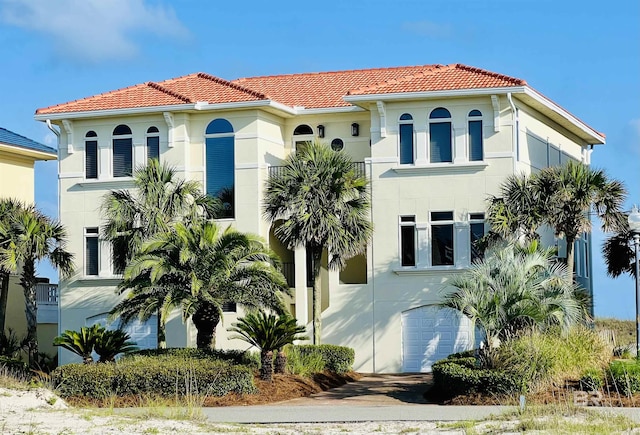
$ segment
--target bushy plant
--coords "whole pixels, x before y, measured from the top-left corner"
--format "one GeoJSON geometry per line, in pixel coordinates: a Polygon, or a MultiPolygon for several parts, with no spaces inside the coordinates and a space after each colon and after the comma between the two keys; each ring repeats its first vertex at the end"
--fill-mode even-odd
{"type": "Polygon", "coordinates": [[[610,361],[610,353],[608,347],[597,333],[584,327],[573,327],[567,334],[563,334],[558,330],[552,330],[545,332],[529,331],[503,343],[496,351],[494,363],[497,368],[517,374],[527,381],[529,388],[533,391],[545,388],[553,384],[561,384],[568,379],[580,379],[583,374],[589,370],[602,371],[610,361]]]}
{"type": "Polygon", "coordinates": [[[640,361],[636,360],[625,361],[623,360],[617,360],[611,362],[607,371],[607,381],[611,390],[616,391],[627,396],[640,392],[640,361]]]}
{"type": "Polygon", "coordinates": [[[12,328],[8,328],[8,330],[4,331],[0,330],[0,356],[3,356],[11,358],[17,358],[22,351],[27,349],[28,342],[26,337],[19,338],[15,332],[12,328]]]}
{"type": "Polygon", "coordinates": [[[340,374],[346,373],[352,370],[353,365],[355,358],[355,352],[352,348],[341,346],[324,344],[322,345],[302,345],[296,346],[302,355],[318,354],[321,355],[326,370],[340,374]]]}
{"type": "Polygon", "coordinates": [[[194,394],[222,396],[230,392],[241,394],[248,394],[256,391],[253,381],[253,374],[250,368],[218,360],[194,359],[166,355],[162,357],[139,356],[122,360],[118,363],[94,364],[90,365],[78,364],[71,364],[58,367],[52,374],[53,385],[62,397],[81,396],[99,399],[115,395],[122,396],[146,394],[169,396],[194,394]]]}
{"type": "Polygon", "coordinates": [[[319,351],[314,353],[301,351],[300,346],[295,346],[291,345],[284,348],[287,356],[286,369],[287,372],[295,375],[309,377],[316,373],[322,373],[325,369],[325,363],[322,355],[319,351]]]}
{"type": "Polygon", "coordinates": [[[30,374],[28,364],[20,360],[15,359],[5,356],[0,355],[0,368],[9,373],[15,375],[20,376],[24,376],[30,374]]]}
{"type": "Polygon", "coordinates": [[[503,395],[526,391],[527,387],[526,383],[518,374],[496,369],[489,369],[479,368],[476,358],[470,357],[446,359],[434,363],[432,368],[434,387],[442,396],[451,397],[473,393],[497,395],[503,395]]]}
{"type": "Polygon", "coordinates": [[[579,381],[580,387],[583,391],[597,391],[601,389],[604,384],[604,372],[601,370],[594,369],[590,369],[584,372],[579,381]]]}
{"type": "Polygon", "coordinates": [[[179,357],[187,359],[209,359],[227,361],[236,365],[244,365],[254,369],[259,369],[259,355],[247,351],[235,350],[205,349],[191,348],[169,348],[163,349],[157,348],[155,349],[147,349],[135,351],[123,356],[122,361],[126,359],[151,356],[159,358],[164,358],[179,357]]]}
{"type": "Polygon", "coordinates": [[[93,358],[92,353],[95,351],[100,357],[99,362],[103,362],[114,361],[116,356],[121,353],[125,354],[136,350],[135,343],[131,341],[129,334],[119,329],[115,330],[109,330],[98,324],[88,327],[83,327],[78,331],[67,330],[54,339],[54,345],[62,347],[83,358],[83,363],[88,364],[93,362],[93,358]]]}

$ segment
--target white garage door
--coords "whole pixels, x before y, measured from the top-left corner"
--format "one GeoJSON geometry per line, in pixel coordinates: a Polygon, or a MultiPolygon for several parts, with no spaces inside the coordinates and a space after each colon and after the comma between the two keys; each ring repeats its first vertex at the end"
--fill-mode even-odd
{"type": "MultiPolygon", "coordinates": [[[[151,349],[157,347],[157,322],[155,314],[147,321],[143,323],[137,320],[134,321],[122,329],[130,335],[131,339],[139,349],[151,349]]],[[[91,317],[86,320],[86,325],[91,326],[95,324],[99,324],[106,327],[108,329],[117,329],[118,325],[118,320],[110,324],[107,321],[108,314],[103,314],[91,317]]]]}
{"type": "Polygon", "coordinates": [[[474,337],[470,320],[455,310],[430,306],[422,306],[402,313],[402,332],[403,372],[431,372],[431,367],[433,363],[454,353],[465,351],[474,348],[474,337]]]}

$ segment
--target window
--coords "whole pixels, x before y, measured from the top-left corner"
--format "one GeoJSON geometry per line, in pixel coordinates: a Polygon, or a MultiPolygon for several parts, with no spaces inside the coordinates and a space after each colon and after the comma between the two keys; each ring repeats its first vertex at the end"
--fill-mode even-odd
{"type": "Polygon", "coordinates": [[[469,216],[470,244],[471,261],[472,263],[483,258],[484,252],[480,245],[481,239],[485,236],[484,223],[484,213],[471,213],[469,216]]]}
{"type": "Polygon", "coordinates": [[[454,241],[453,212],[448,211],[446,212],[431,212],[430,216],[431,226],[431,242],[432,266],[454,265],[454,241]]]}
{"type": "Polygon", "coordinates": [[[113,274],[119,275],[124,273],[127,263],[126,253],[128,252],[128,245],[127,241],[125,237],[119,237],[114,240],[111,245],[112,251],[111,260],[112,264],[112,268],[113,274]]]}
{"type": "Polygon", "coordinates": [[[296,127],[293,132],[294,138],[294,144],[295,150],[301,150],[305,147],[312,143],[314,138],[312,129],[309,125],[301,124],[296,127]]]}
{"type": "Polygon", "coordinates": [[[147,160],[152,159],[159,160],[159,131],[157,127],[151,126],[147,131],[146,144],[147,160]]]}
{"type": "Polygon", "coordinates": [[[132,133],[129,127],[121,124],[116,127],[113,132],[113,177],[128,177],[132,175],[132,133]]]}
{"type": "Polygon", "coordinates": [[[88,131],[85,136],[85,179],[98,179],[98,149],[97,134],[93,131],[88,131]]]}
{"type": "Polygon", "coordinates": [[[236,303],[232,302],[223,302],[221,306],[223,312],[236,312],[237,310],[237,308],[236,303]]]}
{"type": "Polygon", "coordinates": [[[97,276],[99,273],[99,248],[98,227],[85,228],[85,276],[97,276]]]}
{"type": "Polygon", "coordinates": [[[483,138],[482,113],[478,110],[473,110],[469,113],[468,130],[469,150],[468,148],[469,161],[483,161],[483,138]]]}
{"type": "Polygon", "coordinates": [[[400,116],[399,123],[400,159],[400,164],[410,164],[414,163],[414,144],[413,123],[413,119],[411,115],[407,113],[400,116]]]}
{"type": "Polygon", "coordinates": [[[341,151],[344,147],[344,144],[342,140],[338,138],[334,139],[333,139],[331,143],[331,147],[333,151],[337,152],[341,151]]]}
{"type": "Polygon", "coordinates": [[[416,266],[416,229],[415,216],[400,216],[400,246],[401,266],[416,266]]]}
{"type": "Polygon", "coordinates": [[[433,110],[429,117],[429,145],[430,161],[433,163],[448,162],[452,162],[453,153],[452,152],[452,133],[451,114],[447,109],[440,107],[433,110]]]}
{"type": "Polygon", "coordinates": [[[235,216],[234,211],[234,202],[235,164],[234,155],[235,151],[234,132],[232,125],[226,119],[215,119],[209,123],[206,129],[205,134],[206,149],[205,150],[205,163],[206,167],[205,176],[206,193],[211,196],[218,198],[222,202],[223,208],[222,217],[227,218],[232,218],[235,216]]]}

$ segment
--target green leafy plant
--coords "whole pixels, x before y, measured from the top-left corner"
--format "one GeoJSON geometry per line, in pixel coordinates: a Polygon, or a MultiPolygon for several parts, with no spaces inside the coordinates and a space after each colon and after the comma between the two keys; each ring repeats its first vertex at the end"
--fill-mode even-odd
{"type": "Polygon", "coordinates": [[[640,361],[636,360],[624,361],[626,360],[616,360],[611,362],[607,371],[607,383],[609,384],[612,391],[617,391],[627,396],[631,396],[635,393],[640,392],[640,361]]]}
{"type": "Polygon", "coordinates": [[[286,371],[292,374],[306,377],[310,377],[315,374],[323,372],[325,369],[325,363],[322,355],[319,351],[314,353],[301,351],[300,346],[289,345],[284,348],[287,357],[286,364],[286,371]]]}
{"type": "Polygon", "coordinates": [[[324,344],[322,345],[297,345],[296,347],[303,356],[310,355],[320,355],[324,363],[325,370],[340,374],[346,373],[352,370],[355,358],[355,352],[353,348],[342,346],[324,344]]]}
{"type": "Polygon", "coordinates": [[[67,330],[59,336],[55,338],[53,343],[55,346],[59,346],[81,357],[84,364],[89,364],[93,362],[92,352],[94,351],[95,344],[101,334],[104,332],[105,328],[98,324],[88,327],[83,327],[78,331],[67,330]]]}
{"type": "Polygon", "coordinates": [[[12,358],[18,357],[21,352],[27,349],[28,345],[27,337],[20,339],[12,328],[9,327],[7,331],[0,331],[0,355],[12,358]]]}
{"type": "Polygon", "coordinates": [[[94,347],[95,352],[99,355],[99,362],[113,362],[118,354],[131,352],[137,350],[136,343],[130,340],[129,334],[119,328],[115,330],[104,330],[96,341],[94,347]]]}
{"type": "Polygon", "coordinates": [[[242,340],[260,349],[261,355],[261,367],[260,369],[261,379],[268,381],[272,381],[273,369],[273,351],[277,350],[279,354],[282,353],[279,372],[284,372],[284,368],[286,364],[286,358],[282,350],[285,345],[293,343],[293,341],[307,339],[301,334],[305,332],[305,327],[297,325],[296,319],[290,316],[286,315],[277,316],[273,314],[268,314],[264,312],[259,312],[258,314],[250,313],[243,317],[238,318],[238,322],[234,323],[228,331],[236,333],[229,338],[242,340]]]}

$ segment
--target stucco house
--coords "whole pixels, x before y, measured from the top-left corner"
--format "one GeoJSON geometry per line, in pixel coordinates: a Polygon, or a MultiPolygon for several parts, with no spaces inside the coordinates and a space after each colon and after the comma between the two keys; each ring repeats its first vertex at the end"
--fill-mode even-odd
{"type": "MultiPolygon", "coordinates": [[[[57,150],[6,129],[0,127],[0,198],[15,198],[27,204],[34,203],[35,188],[34,183],[34,167],[35,161],[55,160],[57,156],[57,150]]],[[[58,301],[57,284],[49,284],[47,279],[42,279],[37,289],[38,317],[38,332],[39,350],[50,355],[56,355],[57,350],[53,345],[53,338],[57,335],[58,311],[58,301]]],[[[19,337],[25,336],[27,330],[24,294],[17,275],[12,275],[10,279],[8,295],[5,330],[13,329],[19,337]]]]}
{"type": "MultiPolygon", "coordinates": [[[[452,64],[369,69],[242,78],[228,81],[202,72],[160,82],[149,82],[37,110],[34,118],[60,126],[60,216],[70,233],[70,249],[77,261],[77,274],[61,284],[61,329],[75,329],[104,320],[118,299],[114,289],[120,278],[112,269],[110,247],[99,240],[100,200],[107,191],[131,187],[130,170],[152,156],[171,163],[183,177],[201,181],[204,189],[214,196],[224,188],[233,189],[230,214],[221,223],[263,236],[281,257],[290,286],[296,290],[290,307],[300,323],[309,324],[311,300],[305,249],[288,250],[273,236],[273,228],[261,217],[264,182],[288,154],[318,136],[337,152],[348,153],[370,180],[375,233],[365,255],[353,258],[343,272],[322,271],[323,342],[352,346],[356,352],[355,370],[370,372],[428,371],[435,360],[471,345],[469,322],[429,306],[440,299],[448,278],[468,267],[476,254],[473,243],[485,233],[485,199],[496,192],[507,174],[530,172],[571,159],[589,164],[592,146],[606,142],[604,136],[528,85],[526,81],[464,65],[452,64]]],[[[178,313],[168,322],[168,346],[191,346],[195,344],[193,324],[182,324],[178,313]]],[[[586,236],[577,248],[577,278],[590,290],[590,247],[586,236]]],[[[128,327],[140,345],[155,345],[154,320],[128,327]]],[[[228,340],[225,329],[236,317],[236,312],[225,312],[223,327],[218,327],[218,346],[244,348],[244,343],[228,340]]],[[[61,353],[61,363],[73,361],[73,355],[61,353]]],[[[544,234],[545,243],[556,244],[552,234],[544,234]]]]}

